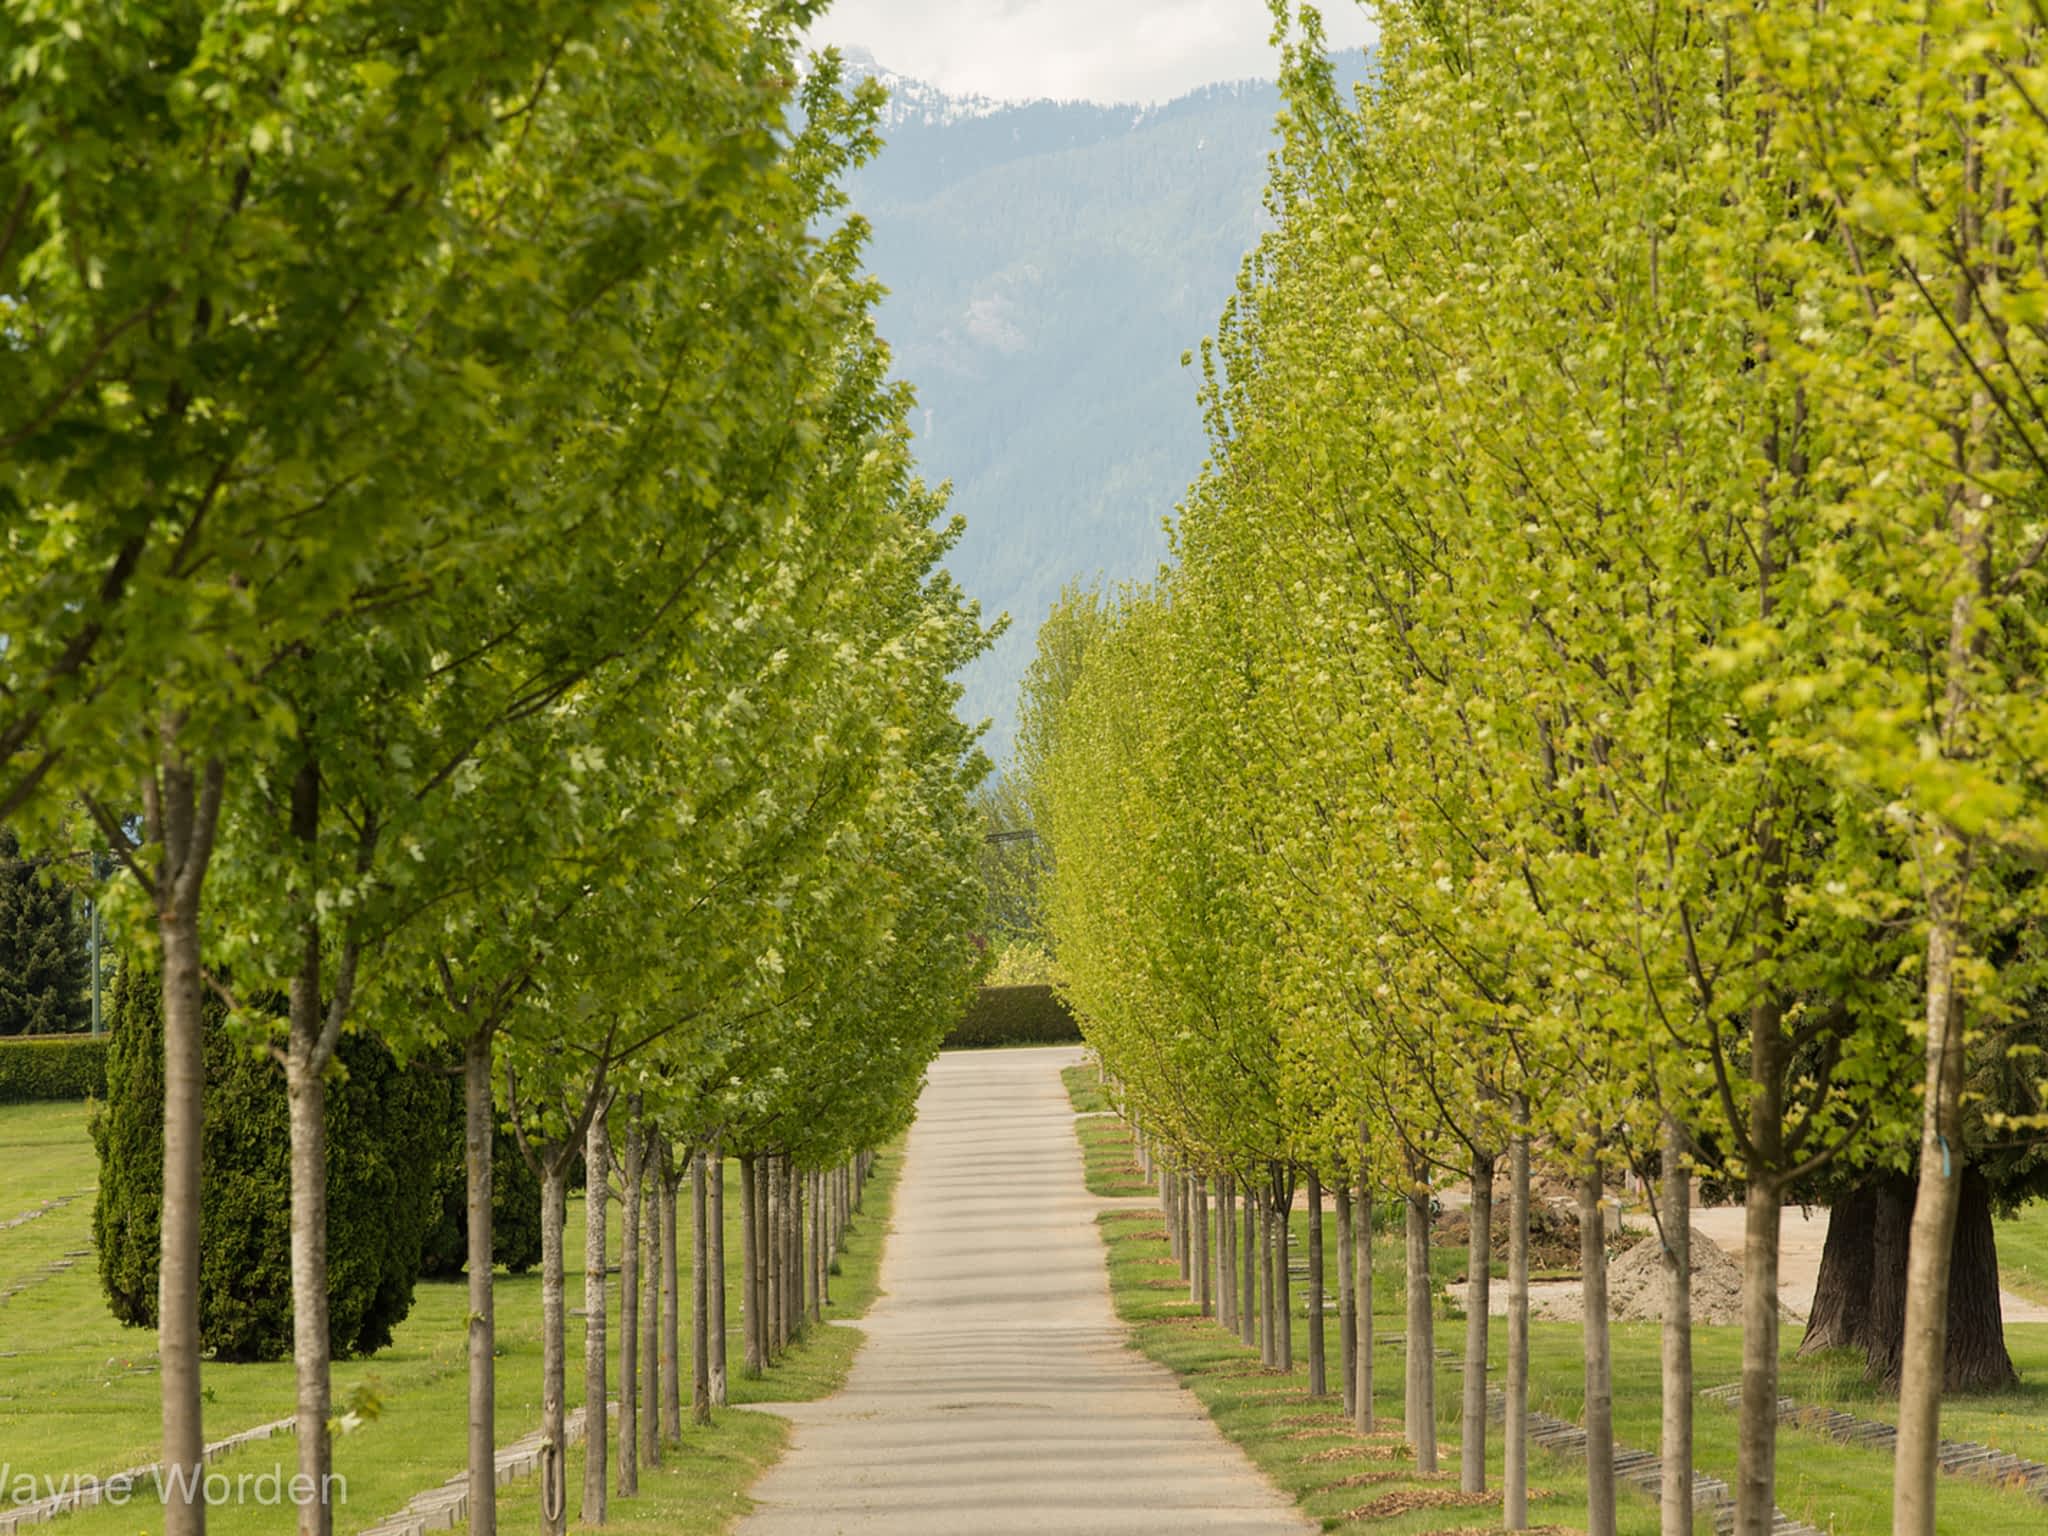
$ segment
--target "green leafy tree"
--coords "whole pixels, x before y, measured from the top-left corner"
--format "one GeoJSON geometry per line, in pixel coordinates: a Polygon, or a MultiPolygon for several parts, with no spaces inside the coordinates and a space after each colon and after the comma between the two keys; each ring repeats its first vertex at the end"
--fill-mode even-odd
{"type": "Polygon", "coordinates": [[[63,1033],[82,1030],[90,1020],[88,949],[70,892],[51,877],[46,861],[24,857],[17,834],[0,826],[0,1035],[63,1033]]]}

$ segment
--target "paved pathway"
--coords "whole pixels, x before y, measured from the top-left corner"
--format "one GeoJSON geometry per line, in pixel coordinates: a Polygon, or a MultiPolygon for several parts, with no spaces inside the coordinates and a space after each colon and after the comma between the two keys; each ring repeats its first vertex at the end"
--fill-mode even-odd
{"type": "Polygon", "coordinates": [[[934,1066],[910,1135],[882,1272],[884,1294],[859,1325],[868,1335],[843,1392],[820,1403],[772,1406],[797,1424],[792,1449],[753,1491],[760,1507],[738,1527],[742,1536],[982,1536],[1057,1532],[1064,1536],[1163,1536],[1170,1532],[1289,1536],[1316,1530],[1220,1433],[1169,1373],[1128,1348],[1112,1310],[1100,1237],[1058,1069],[1080,1059],[1072,1048],[945,1053],[934,1066]]]}

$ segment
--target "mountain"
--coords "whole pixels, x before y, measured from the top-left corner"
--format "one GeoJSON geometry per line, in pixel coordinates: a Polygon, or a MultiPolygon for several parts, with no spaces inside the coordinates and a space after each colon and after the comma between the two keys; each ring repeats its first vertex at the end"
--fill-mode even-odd
{"type": "Polygon", "coordinates": [[[899,374],[918,389],[917,449],[927,479],[953,481],[952,505],[968,522],[950,567],[988,615],[1007,610],[1012,627],[964,678],[966,718],[993,717],[988,750],[1000,762],[1009,752],[1018,682],[1033,653],[1037,626],[1069,581],[1149,577],[1168,553],[1164,524],[1205,458],[1197,373],[1180,362],[1211,331],[1263,224],[1261,197],[1280,97],[1271,83],[1215,85],[1156,108],[962,97],[886,71],[872,57],[849,50],[849,74],[878,76],[891,89],[883,152],[849,182],[853,204],[874,226],[869,266],[890,291],[879,316],[899,374]]]}

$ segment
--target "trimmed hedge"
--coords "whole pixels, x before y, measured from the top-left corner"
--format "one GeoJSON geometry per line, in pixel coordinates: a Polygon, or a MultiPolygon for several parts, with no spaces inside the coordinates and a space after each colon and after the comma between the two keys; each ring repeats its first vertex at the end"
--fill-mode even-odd
{"type": "Polygon", "coordinates": [[[0,1038],[0,1103],[77,1100],[106,1096],[107,1038],[69,1035],[63,1036],[17,1036],[0,1038]]]}
{"type": "Polygon", "coordinates": [[[944,1042],[948,1048],[1001,1046],[1005,1045],[1078,1043],[1083,1039],[1079,1025],[1065,1003],[1049,985],[982,987],[965,1015],[954,1027],[944,1042]]]}

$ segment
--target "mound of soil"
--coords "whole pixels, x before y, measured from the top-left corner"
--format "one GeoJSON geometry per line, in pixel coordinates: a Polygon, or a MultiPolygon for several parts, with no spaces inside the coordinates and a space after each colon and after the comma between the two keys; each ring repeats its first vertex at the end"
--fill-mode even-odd
{"type": "MultiPolygon", "coordinates": [[[[1693,1322],[1707,1324],[1738,1324],[1741,1320],[1742,1271],[1722,1249],[1695,1227],[1691,1233],[1691,1307],[1693,1322]]],[[[1663,1313],[1662,1239],[1654,1236],[1643,1240],[1611,1262],[1608,1275],[1610,1314],[1619,1320],[1662,1321],[1663,1313]]]]}
{"type": "MultiPolygon", "coordinates": [[[[1575,1209],[1547,1202],[1532,1202],[1530,1217],[1530,1265],[1533,1272],[1564,1270],[1576,1272],[1580,1261],[1580,1231],[1575,1209]]],[[[1447,1211],[1434,1222],[1432,1242],[1435,1246],[1464,1248],[1469,1240],[1470,1214],[1463,1208],[1447,1211]]],[[[1506,1202],[1498,1199],[1492,1209],[1490,1238],[1493,1259],[1505,1263],[1508,1257],[1509,1221],[1506,1202]]],[[[1610,1255],[1621,1253],[1627,1242],[1610,1231],[1608,1241],[1610,1255]]]]}

